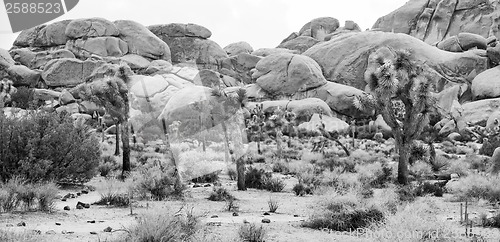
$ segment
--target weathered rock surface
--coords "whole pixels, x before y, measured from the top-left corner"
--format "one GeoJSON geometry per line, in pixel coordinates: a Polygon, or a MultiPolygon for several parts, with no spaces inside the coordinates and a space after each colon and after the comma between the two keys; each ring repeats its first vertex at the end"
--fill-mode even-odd
{"type": "Polygon", "coordinates": [[[292,50],[284,48],[261,48],[252,52],[252,55],[263,57],[269,56],[270,55],[286,53],[293,54],[299,54],[299,51],[295,50],[292,50]]]}
{"type": "Polygon", "coordinates": [[[238,42],[232,43],[223,48],[223,49],[227,54],[228,56],[232,56],[237,55],[243,53],[250,54],[254,51],[251,45],[248,43],[244,41],[242,41],[238,42]]]}
{"type": "Polygon", "coordinates": [[[320,132],[319,129],[323,123],[325,131],[330,132],[336,132],[340,134],[347,133],[349,128],[349,124],[346,123],[346,122],[335,117],[333,117],[322,115],[320,119],[320,114],[314,113],[311,118],[310,121],[306,122],[303,123],[298,126],[298,130],[303,129],[309,132],[320,132]]]}
{"type": "Polygon", "coordinates": [[[254,80],[252,78],[252,69],[254,69],[256,65],[263,57],[256,56],[251,54],[241,53],[240,54],[226,58],[221,61],[221,65],[218,71],[222,74],[235,78],[243,83],[248,84],[254,83],[254,80]]]}
{"type": "Polygon", "coordinates": [[[202,26],[196,24],[188,23],[190,24],[174,23],[166,24],[148,26],[149,30],[157,35],[165,35],[171,37],[194,37],[206,39],[210,38],[212,34],[210,30],[202,26]]]}
{"type": "Polygon", "coordinates": [[[277,48],[283,48],[298,51],[298,53],[302,53],[304,52],[311,47],[320,42],[320,41],[312,37],[308,36],[300,36],[298,37],[280,44],[277,48]]]}
{"type": "Polygon", "coordinates": [[[7,69],[7,73],[9,74],[9,80],[10,78],[13,82],[15,86],[22,85],[28,85],[30,86],[36,84],[40,79],[40,71],[38,71],[32,70],[27,67],[23,65],[13,65],[7,69]]]}
{"type": "Polygon", "coordinates": [[[464,122],[468,122],[472,125],[480,125],[484,127],[489,117],[500,109],[500,98],[496,98],[492,99],[487,99],[466,103],[462,105],[463,110],[462,115],[464,122]]]}
{"type": "Polygon", "coordinates": [[[466,83],[468,78],[473,78],[475,74],[484,71],[487,67],[487,58],[484,50],[477,50],[460,53],[453,53],[441,50],[406,34],[398,34],[379,32],[360,32],[340,35],[326,42],[317,44],[306,51],[303,54],[312,58],[322,67],[323,73],[327,80],[340,83],[358,88],[365,91],[366,81],[377,66],[377,57],[381,56],[385,58],[394,58],[393,52],[388,48],[399,49],[404,49],[409,48],[413,50],[415,59],[423,62],[422,67],[432,75],[432,79],[435,80],[434,87],[435,91],[440,91],[447,87],[456,83],[466,83]]]}
{"type": "Polygon", "coordinates": [[[154,59],[161,59],[169,61],[171,60],[171,52],[169,46],[159,38],[150,31],[144,26],[136,22],[128,20],[119,20],[114,22],[120,34],[120,38],[128,44],[128,53],[132,54],[136,54],[147,58],[154,59]]]}
{"type": "Polygon", "coordinates": [[[268,56],[259,61],[256,66],[256,71],[252,76],[252,78],[256,79],[257,84],[265,90],[270,93],[281,95],[292,95],[298,92],[307,90],[321,86],[327,83],[322,74],[321,69],[317,63],[312,59],[306,56],[290,54],[278,54],[268,56]]]}
{"type": "Polygon", "coordinates": [[[500,15],[498,14],[499,2],[495,1],[481,0],[435,0],[431,1],[425,0],[410,0],[403,6],[385,16],[378,19],[372,28],[388,32],[402,33],[409,34],[430,44],[433,44],[460,33],[473,33],[487,38],[491,35],[500,36],[498,25],[500,21],[500,15]]]}
{"type": "Polygon", "coordinates": [[[67,26],[65,32],[66,36],[71,39],[76,39],[85,37],[86,38],[91,37],[114,36],[119,36],[120,32],[113,22],[102,18],[88,18],[84,19],[76,19],[71,21],[67,26]]]}
{"type": "Polygon", "coordinates": [[[14,46],[25,47],[48,47],[53,46],[64,45],[68,39],[65,33],[66,27],[72,20],[63,20],[47,25],[42,25],[38,26],[22,31],[18,36],[14,42],[14,46]]]}
{"type": "Polygon", "coordinates": [[[471,87],[472,95],[475,100],[483,99],[488,98],[495,98],[500,97],[500,67],[496,67],[487,70],[479,74],[473,79],[471,87]]]}
{"type": "Polygon", "coordinates": [[[323,41],[325,37],[326,36],[332,33],[337,29],[339,28],[339,22],[337,19],[330,17],[321,17],[312,20],[304,25],[299,32],[299,35],[308,36],[312,37],[320,41],[323,41]]]}
{"type": "Polygon", "coordinates": [[[105,64],[105,62],[101,61],[83,61],[76,59],[64,58],[53,60],[46,65],[42,73],[42,77],[47,85],[52,87],[63,86],[69,87],[77,85],[84,82],[86,78],[92,74],[94,70],[105,64]]]}
{"type": "Polygon", "coordinates": [[[60,49],[51,51],[39,51],[35,52],[27,48],[21,48],[17,49],[10,50],[10,53],[15,61],[32,69],[43,69],[46,64],[50,61],[55,59],[66,58],[75,58],[74,54],[68,50],[64,49],[60,49]]]}
{"type": "Polygon", "coordinates": [[[107,36],[105,37],[98,37],[85,39],[81,39],[71,40],[66,43],[66,48],[79,57],[83,58],[87,58],[92,55],[96,55],[104,57],[112,56],[113,57],[120,57],[128,53],[128,44],[122,40],[116,37],[107,36]]]}

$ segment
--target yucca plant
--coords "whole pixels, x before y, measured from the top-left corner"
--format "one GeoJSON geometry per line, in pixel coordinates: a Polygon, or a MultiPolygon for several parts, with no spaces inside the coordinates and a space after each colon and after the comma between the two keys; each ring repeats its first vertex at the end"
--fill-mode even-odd
{"type": "Polygon", "coordinates": [[[382,114],[383,118],[392,129],[396,142],[399,153],[398,176],[397,183],[404,184],[408,184],[408,166],[414,141],[418,139],[424,128],[429,122],[429,113],[433,105],[434,101],[430,94],[430,77],[425,74],[416,59],[412,57],[411,50],[390,50],[394,54],[394,58],[388,58],[381,56],[377,58],[379,66],[371,75],[368,81],[368,87],[371,93],[354,99],[354,105],[361,110],[368,110],[373,109],[382,114]]]}

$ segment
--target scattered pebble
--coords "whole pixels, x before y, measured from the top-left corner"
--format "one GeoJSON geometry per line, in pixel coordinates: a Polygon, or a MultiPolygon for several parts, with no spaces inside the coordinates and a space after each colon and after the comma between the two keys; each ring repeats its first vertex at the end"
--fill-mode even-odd
{"type": "Polygon", "coordinates": [[[77,191],[76,196],[81,196],[81,194],[82,193],[78,192],[77,191]]]}
{"type": "Polygon", "coordinates": [[[211,184],[205,184],[204,187],[211,187],[211,184]]]}
{"type": "Polygon", "coordinates": [[[59,226],[62,224],[58,222],[54,223],[59,226]]]}
{"type": "Polygon", "coordinates": [[[26,226],[26,224],[23,220],[22,222],[20,222],[16,225],[20,227],[22,226],[26,226]]]}
{"type": "Polygon", "coordinates": [[[82,189],[81,194],[88,194],[89,192],[85,190],[83,190],[82,189]]]}
{"type": "Polygon", "coordinates": [[[218,215],[212,215],[211,218],[218,218],[218,215]]]}
{"type": "Polygon", "coordinates": [[[83,206],[81,204],[77,204],[76,207],[76,209],[83,209],[83,206]]]}
{"type": "Polygon", "coordinates": [[[198,184],[194,184],[193,187],[193,188],[197,188],[202,186],[198,184]]]}
{"type": "Polygon", "coordinates": [[[265,211],[263,215],[268,216],[266,215],[270,215],[270,213],[266,212],[265,211]]]}
{"type": "Polygon", "coordinates": [[[6,227],[13,227],[15,225],[11,224],[6,224],[6,227]]]}
{"type": "Polygon", "coordinates": [[[75,232],[72,231],[68,231],[64,230],[60,233],[65,234],[72,234],[75,232]]]}
{"type": "Polygon", "coordinates": [[[64,202],[68,200],[66,198],[62,198],[62,199],[60,200],[64,202]]]}
{"type": "Polygon", "coordinates": [[[66,206],[62,209],[69,211],[70,210],[70,206],[66,206]]]}
{"type": "Polygon", "coordinates": [[[236,212],[233,212],[232,216],[238,216],[240,215],[236,212]]]}
{"type": "Polygon", "coordinates": [[[41,231],[39,230],[33,230],[31,231],[35,234],[41,234],[41,231]]]}
{"type": "Polygon", "coordinates": [[[270,219],[264,218],[263,220],[262,218],[262,223],[269,223],[272,221],[270,219]]]}
{"type": "Polygon", "coordinates": [[[51,235],[55,234],[57,233],[53,230],[48,230],[50,231],[46,231],[46,234],[51,235]]]}
{"type": "Polygon", "coordinates": [[[96,223],[96,221],[94,220],[91,220],[87,221],[87,223],[96,223]]]}
{"type": "Polygon", "coordinates": [[[90,234],[96,235],[97,233],[98,232],[91,231],[90,234]]]}
{"type": "Polygon", "coordinates": [[[296,215],[292,215],[295,217],[299,217],[299,215],[295,214],[296,215]]]}
{"type": "Polygon", "coordinates": [[[105,232],[112,232],[112,228],[108,226],[108,227],[103,230],[105,232]]]}

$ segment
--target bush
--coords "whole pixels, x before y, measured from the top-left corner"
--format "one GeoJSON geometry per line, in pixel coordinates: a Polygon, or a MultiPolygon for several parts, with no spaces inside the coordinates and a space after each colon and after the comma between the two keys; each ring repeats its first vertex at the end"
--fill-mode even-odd
{"type": "Polygon", "coordinates": [[[437,197],[442,197],[444,192],[444,189],[438,185],[436,184],[432,184],[428,182],[424,182],[424,183],[415,188],[416,189],[415,194],[417,196],[424,196],[428,194],[431,194],[437,197]]]}
{"type": "Polygon", "coordinates": [[[490,168],[489,157],[483,156],[479,156],[475,154],[467,154],[465,158],[469,163],[470,164],[470,168],[473,169],[484,172],[485,171],[486,171],[490,168]]]}
{"type": "Polygon", "coordinates": [[[211,172],[213,173],[206,174],[196,178],[190,180],[193,182],[196,183],[213,183],[218,181],[219,179],[218,172],[211,172]]]}
{"type": "Polygon", "coordinates": [[[497,214],[491,217],[492,218],[487,218],[486,215],[482,215],[481,218],[482,226],[485,227],[489,227],[500,228],[500,213],[497,213],[497,214]]]}
{"type": "Polygon", "coordinates": [[[128,235],[124,238],[120,240],[133,242],[138,241],[157,241],[168,242],[189,241],[199,229],[199,217],[194,215],[193,215],[192,210],[184,216],[174,216],[156,212],[153,214],[146,214],[139,219],[137,224],[128,230],[128,235]]]}
{"type": "Polygon", "coordinates": [[[100,196],[100,200],[94,203],[96,205],[101,205],[121,207],[125,207],[129,206],[131,202],[130,199],[131,189],[134,187],[131,187],[130,180],[123,181],[116,179],[113,178],[105,180],[103,185],[97,185],[96,189],[100,196]]]}
{"type": "Polygon", "coordinates": [[[497,185],[500,184],[500,176],[490,176],[488,177],[477,174],[470,174],[469,176],[460,179],[456,182],[446,184],[446,187],[450,193],[454,194],[459,200],[463,200],[472,198],[477,199],[485,199],[491,202],[500,202],[500,187],[497,185]]]}
{"type": "Polygon", "coordinates": [[[225,211],[232,212],[237,212],[239,210],[239,206],[235,198],[230,198],[225,201],[226,202],[225,207],[225,211]]]}
{"type": "Polygon", "coordinates": [[[247,242],[262,242],[266,241],[264,240],[266,236],[266,231],[261,224],[261,226],[259,226],[255,225],[257,224],[252,223],[250,224],[245,224],[240,227],[238,233],[241,240],[247,242]]]}
{"type": "Polygon", "coordinates": [[[354,231],[360,228],[365,228],[373,223],[377,223],[384,220],[384,213],[374,206],[365,206],[358,201],[357,198],[350,196],[336,196],[328,201],[321,205],[321,210],[312,215],[308,220],[303,223],[304,228],[305,227],[316,229],[329,229],[337,231],[354,231]]]}
{"type": "Polygon", "coordinates": [[[106,155],[102,157],[102,161],[98,168],[97,168],[99,172],[100,176],[101,176],[105,177],[109,175],[111,171],[118,169],[118,165],[114,156],[108,155],[106,155]]]}
{"type": "Polygon", "coordinates": [[[407,186],[399,186],[396,190],[396,192],[400,201],[407,202],[414,202],[417,196],[416,192],[413,186],[409,185],[405,185],[407,186]]]}
{"type": "Polygon", "coordinates": [[[228,167],[227,169],[227,173],[231,181],[232,179],[233,181],[237,179],[237,172],[235,168],[233,167],[228,167]]]}
{"type": "Polygon", "coordinates": [[[279,160],[277,160],[273,162],[272,168],[273,172],[284,174],[289,174],[290,172],[288,165],[285,161],[279,160]]]}
{"type": "Polygon", "coordinates": [[[27,110],[28,109],[36,109],[44,104],[43,101],[41,101],[35,100],[34,95],[34,90],[35,89],[26,87],[20,86],[22,87],[17,88],[17,91],[11,95],[11,106],[27,110]]]}
{"type": "Polygon", "coordinates": [[[263,189],[265,184],[265,179],[271,178],[271,174],[267,173],[262,169],[258,169],[253,167],[250,167],[247,171],[245,175],[245,184],[247,188],[250,188],[263,189]]]}
{"type": "Polygon", "coordinates": [[[233,200],[236,198],[228,192],[224,187],[214,187],[213,191],[212,192],[208,198],[208,200],[213,201],[226,201],[231,199],[233,200]]]}
{"type": "Polygon", "coordinates": [[[38,211],[51,212],[54,206],[55,200],[59,191],[56,185],[52,183],[47,183],[35,184],[29,183],[25,180],[17,177],[14,177],[6,183],[0,185],[0,210],[4,212],[9,212],[21,209],[21,208],[25,211],[32,211],[30,210],[38,211]]]}
{"type": "Polygon", "coordinates": [[[280,192],[284,189],[285,185],[284,181],[282,179],[278,178],[265,178],[264,181],[263,187],[267,190],[273,192],[280,192]]]}
{"type": "Polygon", "coordinates": [[[0,177],[5,181],[14,176],[21,176],[27,178],[29,182],[51,181],[87,182],[95,175],[99,162],[101,153],[97,137],[89,131],[88,127],[74,127],[72,118],[64,114],[39,112],[30,114],[22,118],[8,118],[0,113],[0,140],[3,145],[1,151],[2,155],[0,177]]]}
{"type": "Polygon", "coordinates": [[[181,184],[176,184],[174,175],[172,171],[165,171],[158,166],[154,166],[149,168],[144,168],[137,173],[134,181],[135,185],[135,191],[143,198],[151,197],[154,200],[162,200],[170,196],[182,195],[182,191],[186,188],[181,184]]]}
{"type": "Polygon", "coordinates": [[[312,189],[299,182],[295,185],[294,186],[292,190],[293,190],[296,196],[303,196],[307,194],[312,194],[312,189]]]}
{"type": "Polygon", "coordinates": [[[280,205],[279,201],[276,200],[272,198],[271,198],[268,200],[269,212],[275,213],[279,207],[280,205]]]}

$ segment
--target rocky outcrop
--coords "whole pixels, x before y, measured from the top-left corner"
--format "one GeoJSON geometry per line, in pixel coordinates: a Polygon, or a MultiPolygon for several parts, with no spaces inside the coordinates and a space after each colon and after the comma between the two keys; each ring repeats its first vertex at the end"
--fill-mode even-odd
{"type": "Polygon", "coordinates": [[[486,126],[487,119],[499,110],[500,110],[500,98],[496,98],[492,99],[487,99],[466,103],[462,105],[463,110],[462,113],[463,120],[467,123],[474,125],[486,126]]]}
{"type": "Polygon", "coordinates": [[[500,15],[498,12],[500,6],[498,1],[478,0],[435,0],[431,1],[425,0],[410,0],[403,6],[394,11],[389,14],[378,19],[372,28],[388,32],[403,33],[411,35],[428,43],[433,44],[460,33],[473,33],[487,38],[492,35],[500,37],[500,33],[498,27],[500,20],[500,15]]]}
{"type": "Polygon", "coordinates": [[[114,36],[118,36],[120,33],[118,29],[112,22],[102,18],[88,18],[86,19],[76,19],[71,21],[67,26],[65,30],[66,36],[71,39],[76,39],[93,37],[114,36]]]}
{"type": "Polygon", "coordinates": [[[55,46],[64,45],[68,39],[65,33],[67,27],[71,20],[62,20],[64,21],[55,22],[51,24],[47,25],[42,25],[38,26],[22,31],[18,36],[14,42],[14,46],[23,47],[48,47],[55,46]]]}
{"type": "Polygon", "coordinates": [[[114,22],[120,34],[120,38],[128,44],[128,53],[135,54],[152,59],[161,59],[169,61],[171,60],[171,51],[168,45],[163,41],[155,35],[144,26],[136,22],[128,20],[119,20],[114,22]]]}
{"type": "Polygon", "coordinates": [[[36,51],[38,52],[33,51],[29,48],[21,48],[17,49],[14,49],[9,52],[15,61],[32,69],[43,69],[48,62],[55,59],[66,58],[75,58],[75,55],[70,51],[66,49],[61,49],[45,51],[36,51]]]}
{"type": "Polygon", "coordinates": [[[452,52],[461,52],[476,48],[486,50],[487,48],[487,39],[481,36],[476,34],[466,33],[460,33],[456,36],[449,37],[442,41],[437,43],[436,45],[439,49],[452,52]]]}
{"type": "Polygon", "coordinates": [[[299,51],[282,48],[261,48],[252,52],[252,55],[263,57],[269,56],[270,55],[286,53],[293,54],[299,54],[299,51]]]}
{"type": "Polygon", "coordinates": [[[27,67],[23,65],[11,65],[7,70],[8,76],[9,74],[9,79],[12,80],[15,86],[23,85],[28,86],[32,86],[36,84],[37,84],[40,79],[40,71],[32,70],[27,67]]]}
{"type": "Polygon", "coordinates": [[[315,114],[311,117],[310,121],[302,123],[298,127],[299,130],[304,130],[307,132],[311,132],[320,133],[319,127],[324,126],[324,130],[331,133],[335,133],[344,134],[348,132],[350,126],[346,122],[335,117],[331,117],[323,115],[321,117],[319,114],[315,114]]]}
{"type": "Polygon", "coordinates": [[[223,48],[223,49],[227,54],[228,56],[232,56],[237,55],[243,53],[250,54],[254,51],[251,45],[248,43],[244,41],[242,41],[238,42],[232,43],[223,48]]]}
{"type": "Polygon", "coordinates": [[[255,82],[252,78],[252,71],[255,67],[258,62],[263,58],[261,57],[250,54],[244,53],[240,53],[240,54],[223,59],[220,64],[219,73],[229,76],[245,84],[250,84],[255,82]]]}
{"type": "Polygon", "coordinates": [[[48,63],[42,73],[42,77],[47,85],[51,87],[61,87],[59,86],[70,87],[75,86],[84,82],[85,82],[86,78],[92,74],[94,70],[105,64],[105,62],[101,61],[82,61],[77,59],[65,58],[53,60],[48,63]]]}
{"type": "Polygon", "coordinates": [[[270,93],[278,95],[292,95],[300,91],[304,91],[324,85],[327,82],[321,73],[321,69],[317,63],[312,59],[306,56],[290,54],[277,54],[268,56],[259,61],[256,66],[256,71],[252,76],[261,88],[270,93]]]}
{"type": "Polygon", "coordinates": [[[325,37],[326,36],[332,33],[340,27],[339,22],[337,19],[330,17],[321,17],[312,20],[304,25],[300,30],[299,33],[300,36],[309,36],[314,38],[320,41],[323,41],[325,37]]]}
{"type": "Polygon", "coordinates": [[[399,34],[379,32],[364,32],[360,33],[353,33],[340,35],[326,42],[317,44],[306,51],[303,54],[312,58],[322,67],[323,73],[327,80],[344,84],[364,90],[366,85],[366,81],[377,67],[377,58],[381,56],[387,59],[394,58],[394,53],[388,48],[397,49],[412,49],[415,59],[421,61],[423,69],[430,74],[434,82],[434,90],[439,92],[449,86],[453,86],[457,83],[466,83],[475,76],[475,74],[484,71],[487,67],[487,59],[485,50],[476,50],[459,53],[453,53],[441,50],[406,34],[399,34]]]}
{"type": "Polygon", "coordinates": [[[70,40],[66,44],[66,48],[80,58],[88,58],[93,55],[97,55],[103,57],[120,57],[128,53],[128,44],[124,41],[116,37],[107,36],[105,37],[100,37],[70,40]]]}
{"type": "Polygon", "coordinates": [[[500,73],[500,67],[496,67],[487,70],[479,74],[473,79],[472,83],[471,88],[473,99],[478,100],[488,98],[495,98],[500,97],[500,79],[499,81],[500,73]]]}
{"type": "Polygon", "coordinates": [[[228,57],[226,53],[218,44],[211,40],[207,39],[212,34],[206,28],[196,25],[189,25],[192,26],[198,26],[199,31],[194,34],[189,33],[183,30],[184,25],[174,24],[169,24],[165,25],[154,25],[147,28],[162,40],[170,47],[173,64],[184,63],[190,63],[198,65],[200,69],[211,69],[216,70],[219,61],[228,57]]]}
{"type": "Polygon", "coordinates": [[[312,37],[308,36],[300,36],[298,37],[290,40],[280,44],[277,48],[283,48],[297,51],[298,53],[302,53],[304,52],[311,47],[320,42],[320,41],[312,37]]]}

